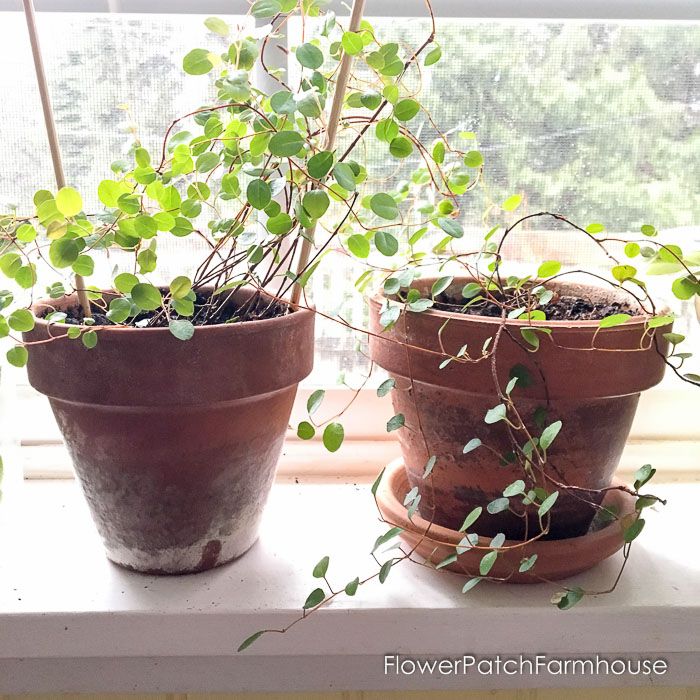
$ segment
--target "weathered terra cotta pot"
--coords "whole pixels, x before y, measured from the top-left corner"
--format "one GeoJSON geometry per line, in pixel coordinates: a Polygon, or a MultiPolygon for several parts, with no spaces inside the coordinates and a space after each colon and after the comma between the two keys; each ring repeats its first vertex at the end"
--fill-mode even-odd
{"type": "MultiPolygon", "coordinates": [[[[89,350],[79,341],[65,337],[69,326],[37,320],[35,328],[23,336],[28,343],[56,336],[58,340],[29,346],[28,373],[30,384],[48,397],[110,560],[122,566],[142,572],[169,574],[195,572],[221,565],[243,554],[256,540],[261,516],[273,480],[299,381],[309,374],[313,365],[314,315],[311,310],[299,310],[286,316],[264,320],[197,327],[190,341],[177,340],[167,328],[101,328],[97,346],[89,350]]],[[[78,302],[73,294],[50,304],[64,310],[78,302]]]]}
{"type": "MultiPolygon", "coordinates": [[[[463,455],[463,446],[475,437],[503,456],[512,450],[504,421],[488,425],[483,421],[488,410],[500,402],[495,390],[491,359],[473,363],[450,362],[443,370],[440,341],[447,352],[455,355],[465,343],[471,356],[478,358],[487,339],[495,337],[501,319],[434,310],[402,313],[396,324],[384,333],[378,320],[384,297],[377,294],[370,302],[370,357],[397,381],[391,394],[395,412],[405,415],[405,428],[397,431],[410,487],[419,487],[421,517],[456,531],[474,507],[485,508],[475,527],[479,535],[492,536],[502,532],[511,539],[523,539],[525,519],[509,511],[487,515],[485,505],[503,495],[504,488],[524,475],[517,462],[503,465],[498,457],[483,446],[463,455]],[[430,479],[422,479],[429,457],[437,457],[430,479]]],[[[516,387],[512,396],[531,434],[538,437],[542,431],[533,418],[538,407],[546,409],[546,424],[562,420],[562,431],[548,451],[546,471],[558,484],[596,490],[610,485],[631,427],[641,391],[656,385],[663,377],[668,344],[662,335],[670,326],[647,332],[645,316],[636,316],[619,326],[599,330],[599,321],[537,321],[537,326],[551,329],[551,341],[542,333],[539,351],[529,353],[518,329],[531,324],[523,320],[508,320],[496,349],[498,383],[505,390],[513,366],[525,366],[534,383],[528,387],[516,387]]],[[[594,507],[580,499],[582,495],[600,504],[603,495],[560,488],[540,475],[534,485],[560,492],[551,516],[550,539],[585,535],[595,513],[594,507]]],[[[582,285],[553,283],[550,287],[561,293],[590,299],[629,300],[627,295],[615,297],[615,291],[582,285]]],[[[429,296],[434,277],[415,282],[422,296],[429,296]]],[[[456,279],[447,292],[459,298],[462,287],[472,279],[456,279]]],[[[529,535],[541,531],[534,513],[529,513],[529,535]]],[[[510,500],[513,510],[525,508],[514,499],[510,500]]]]}

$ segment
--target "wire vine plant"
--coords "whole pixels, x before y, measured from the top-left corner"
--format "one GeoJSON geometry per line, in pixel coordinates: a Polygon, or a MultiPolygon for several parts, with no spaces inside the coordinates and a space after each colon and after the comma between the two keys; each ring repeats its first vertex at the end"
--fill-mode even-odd
{"type": "MultiPolygon", "coordinates": [[[[380,40],[371,24],[362,18],[364,1],[356,0],[346,26],[319,0],[256,0],[249,13],[269,23],[251,33],[213,17],[205,20],[217,49],[195,48],[184,57],[183,70],[194,77],[212,74],[217,99],[171,121],[156,155],[135,138],[129,158],[112,163],[113,176],[100,182],[96,194],[105,211],[86,214],[82,196],[70,186],[34,194],[35,212],[25,215],[12,211],[0,217],[0,270],[16,289],[0,291],[0,337],[9,337],[8,361],[19,368],[27,363],[27,345],[18,334],[34,328],[39,279],[52,275],[40,313],[51,323],[70,325],[67,335],[41,342],[79,342],[92,350],[107,327],[168,327],[175,338],[187,342],[201,325],[250,322],[313,307],[305,295],[311,278],[329,254],[348,256],[366,265],[355,286],[359,295],[379,281],[385,293],[379,336],[386,337],[400,319],[438,309],[454,275],[442,275],[425,295],[413,286],[422,271],[436,265],[460,267],[471,279],[458,303],[464,311],[491,303],[502,320],[490,343],[479,351],[428,350],[394,339],[404,349],[433,353],[436,363],[491,363],[498,403],[484,420],[507,424],[512,455],[524,474],[507,488],[498,504],[483,504],[491,512],[510,507],[514,498],[535,508],[540,527],[525,543],[546,536],[559,489],[576,490],[576,485],[555,482],[529,489],[548,461],[546,449],[558,436],[561,424],[545,424],[537,437],[526,428],[515,399],[518,377],[502,387],[498,381],[497,351],[512,318],[529,321],[516,340],[530,353],[552,340],[542,322],[555,291],[547,286],[567,273],[557,261],[543,261],[532,276],[503,278],[502,244],[515,228],[533,216],[549,216],[566,222],[607,251],[606,244],[616,243],[599,223],[580,228],[559,215],[545,212],[524,216],[506,228],[497,245],[491,216],[505,222],[522,203],[519,194],[487,207],[483,224],[490,230],[477,250],[461,252],[460,201],[483,182],[483,160],[473,133],[441,130],[418,98],[423,72],[442,59],[430,1],[425,2],[431,31],[418,47],[380,40]],[[193,273],[183,269],[164,285],[157,281],[159,239],[199,237],[207,246],[193,273]],[[274,67],[268,51],[275,39],[294,30],[299,42],[289,48],[297,79],[274,67]],[[116,263],[107,286],[85,284],[106,258],[116,263]],[[268,94],[255,87],[250,75],[257,65],[279,88],[268,94]],[[391,172],[378,176],[368,153],[377,145],[391,172]],[[75,291],[77,303],[70,311],[58,311],[50,301],[75,291]],[[256,292],[239,302],[239,291],[246,286],[256,292]]],[[[686,300],[700,293],[697,262],[675,245],[655,243],[656,229],[645,224],[642,240],[624,241],[625,256],[673,267],[672,293],[686,300]]],[[[402,549],[381,563],[376,552],[401,533],[390,521],[390,529],[377,539],[372,552],[379,570],[334,591],[326,578],[330,558],[323,557],[312,573],[327,583],[328,592],[316,587],[304,602],[301,615],[280,633],[343,593],[351,595],[375,577],[383,584],[395,564],[415,557],[415,549],[402,549]]],[[[614,264],[609,284],[628,293],[648,317],[647,342],[655,342],[674,316],[656,309],[636,268],[608,254],[614,264]]],[[[323,401],[323,392],[315,392],[307,405],[310,418],[297,426],[298,437],[311,440],[322,427],[322,443],[331,453],[339,450],[345,435],[339,416],[318,424],[313,417],[323,401]]],[[[483,512],[476,509],[465,516],[465,539],[450,556],[457,560],[462,549],[483,549],[479,576],[466,581],[465,592],[487,577],[496,559],[506,548],[498,535],[485,547],[468,532],[483,512]]],[[[645,464],[629,492],[637,498],[637,515],[625,525],[624,569],[631,544],[643,528],[642,510],[662,500],[639,492],[655,472],[645,464]]],[[[674,352],[665,361],[686,381],[699,384],[699,378],[680,369],[690,353],[677,352],[682,336],[664,333],[674,352]]],[[[561,609],[573,606],[586,592],[572,588],[560,590],[556,602],[561,609]]],[[[600,320],[601,329],[625,323],[631,316],[623,312],[600,320]]],[[[409,429],[399,413],[390,420],[386,430],[409,429]]],[[[416,514],[420,500],[409,492],[406,500],[409,516],[416,514]]],[[[520,563],[520,570],[537,575],[536,558],[520,563]]],[[[432,480],[437,459],[429,458],[424,478],[432,480]]],[[[390,379],[377,389],[381,397],[396,389],[390,379]]],[[[267,630],[257,632],[240,645],[241,651],[258,639],[267,630]]],[[[464,448],[493,449],[470,440],[464,448]]],[[[353,329],[341,314],[333,320],[353,329]]],[[[382,474],[371,488],[375,497],[382,474]]]]}

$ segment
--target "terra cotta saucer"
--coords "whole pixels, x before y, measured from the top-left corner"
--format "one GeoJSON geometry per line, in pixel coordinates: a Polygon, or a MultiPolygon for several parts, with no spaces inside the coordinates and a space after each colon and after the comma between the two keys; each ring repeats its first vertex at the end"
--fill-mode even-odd
{"type": "MultiPolygon", "coordinates": [[[[579,537],[557,540],[536,540],[525,545],[515,540],[507,540],[502,544],[503,549],[490,570],[489,577],[504,579],[512,583],[537,583],[543,580],[556,580],[572,576],[588,569],[619,551],[624,543],[621,520],[635,512],[635,497],[621,490],[609,490],[602,504],[617,507],[619,519],[579,537]],[[539,555],[532,571],[518,573],[520,562],[534,554],[539,555]]],[[[429,523],[416,512],[410,521],[402,501],[410,489],[402,460],[398,459],[388,465],[376,494],[381,513],[387,522],[403,529],[401,537],[415,552],[417,556],[437,564],[456,552],[455,547],[464,539],[464,533],[429,523]]],[[[486,550],[471,548],[458,555],[457,560],[443,567],[451,571],[472,576],[479,576],[479,564],[486,550]]],[[[478,547],[488,547],[491,539],[479,536],[478,547]]],[[[624,485],[620,480],[613,480],[613,486],[624,485]]]]}

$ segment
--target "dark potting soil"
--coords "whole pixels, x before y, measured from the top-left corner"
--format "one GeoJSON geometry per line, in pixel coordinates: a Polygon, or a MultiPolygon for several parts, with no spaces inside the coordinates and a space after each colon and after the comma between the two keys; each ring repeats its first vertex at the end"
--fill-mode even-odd
{"type": "MultiPolygon", "coordinates": [[[[593,301],[579,297],[563,295],[555,298],[546,305],[534,307],[545,313],[547,320],[569,320],[573,321],[590,320],[599,320],[618,313],[624,313],[634,316],[640,312],[636,306],[626,302],[610,301],[593,301]]],[[[435,309],[487,317],[500,317],[502,313],[501,305],[485,299],[472,303],[469,307],[464,307],[468,300],[459,300],[454,297],[443,292],[435,298],[435,309]]],[[[506,300],[510,308],[517,308],[520,304],[514,300],[506,300]]]]}
{"type": "MultiPolygon", "coordinates": [[[[167,327],[170,320],[185,318],[189,320],[196,326],[212,325],[236,322],[236,323],[267,319],[283,316],[287,313],[288,304],[271,300],[270,298],[257,295],[245,301],[237,300],[235,294],[227,302],[225,294],[214,297],[209,293],[196,293],[195,310],[192,316],[182,317],[175,313],[170,313],[169,319],[161,310],[145,311],[129,321],[129,325],[143,327],[167,327]],[[207,307],[213,304],[212,308],[207,314],[207,307]]],[[[104,302],[91,302],[92,318],[95,326],[105,326],[118,325],[107,319],[104,302]]],[[[69,325],[81,325],[85,317],[81,306],[75,305],[65,310],[67,317],[64,322],[69,325]]],[[[52,313],[53,309],[48,308],[39,316],[43,318],[52,313]]],[[[165,290],[160,290],[165,294],[165,290]]]]}

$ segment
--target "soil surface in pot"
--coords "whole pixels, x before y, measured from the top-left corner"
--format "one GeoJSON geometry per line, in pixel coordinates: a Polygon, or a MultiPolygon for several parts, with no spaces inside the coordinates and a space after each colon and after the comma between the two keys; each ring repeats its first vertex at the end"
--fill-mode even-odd
{"type": "MultiPolygon", "coordinates": [[[[612,300],[591,300],[574,296],[560,295],[555,295],[548,304],[533,307],[545,312],[547,320],[577,321],[588,320],[599,320],[615,314],[624,313],[634,316],[640,313],[639,307],[634,304],[612,300]]],[[[494,302],[483,298],[466,306],[469,300],[447,293],[443,292],[435,297],[435,309],[440,310],[486,317],[500,317],[502,312],[501,306],[494,302]]],[[[506,297],[505,303],[511,308],[517,308],[524,305],[522,300],[506,297]]],[[[536,300],[536,296],[530,296],[530,300],[536,300]]]]}
{"type": "MultiPolygon", "coordinates": [[[[226,293],[215,296],[207,292],[197,293],[194,303],[194,314],[190,316],[180,316],[176,313],[170,313],[169,317],[160,309],[152,311],[143,311],[129,321],[129,325],[140,327],[167,327],[170,320],[184,318],[189,320],[196,326],[204,326],[237,322],[236,323],[283,317],[288,311],[288,304],[257,295],[244,299],[237,299],[235,295],[229,299],[226,293]]],[[[101,300],[91,302],[92,318],[95,326],[109,326],[116,325],[106,315],[107,302],[101,300]]],[[[64,322],[68,325],[81,325],[85,319],[82,307],[76,305],[67,308],[64,322]]],[[[43,319],[55,310],[47,308],[39,315],[43,319]]],[[[165,297],[170,291],[161,288],[161,293],[165,297]]]]}

